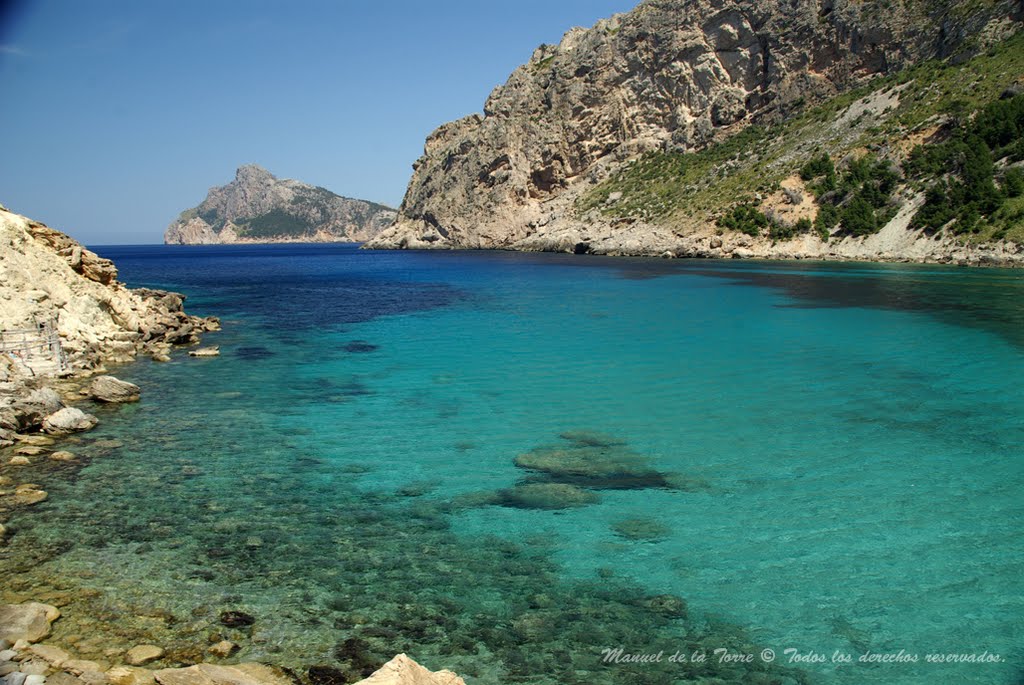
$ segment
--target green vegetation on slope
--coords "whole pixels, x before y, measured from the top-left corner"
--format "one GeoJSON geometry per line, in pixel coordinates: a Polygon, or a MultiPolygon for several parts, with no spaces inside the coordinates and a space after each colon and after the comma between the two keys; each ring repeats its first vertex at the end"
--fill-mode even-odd
{"type": "MultiPolygon", "coordinates": [[[[895,213],[898,191],[905,181],[899,174],[912,142],[938,136],[940,142],[949,136],[950,121],[969,122],[974,113],[999,100],[1005,89],[1024,75],[1024,34],[1018,34],[999,46],[958,65],[934,60],[879,79],[768,127],[753,126],[697,152],[651,152],[626,165],[578,199],[576,209],[581,217],[594,210],[609,218],[629,218],[688,227],[715,223],[727,230],[768,232],[772,237],[785,238],[807,229],[807,225],[776,226],[770,221],[758,227],[759,196],[777,189],[782,180],[807,168],[809,186],[820,206],[814,227],[820,235],[837,226],[841,234],[863,235],[878,229],[895,213]],[[815,159],[820,164],[826,155],[833,166],[831,181],[825,167],[806,168],[815,159]]],[[[1018,176],[995,173],[1005,199],[985,220],[977,222],[972,239],[983,240],[1002,237],[1024,243],[1024,200],[1011,194],[1018,176]]],[[[925,190],[940,179],[933,174],[909,179],[911,189],[925,190]]]]}
{"type": "Polygon", "coordinates": [[[826,153],[804,164],[800,171],[801,179],[809,183],[808,188],[814,193],[819,204],[819,211],[815,223],[820,235],[824,238],[838,225],[840,234],[862,236],[876,232],[894,216],[897,210],[893,200],[893,194],[900,179],[898,173],[887,160],[878,159],[872,152],[859,158],[851,158],[838,173],[830,156],[826,153]]]}
{"type": "Polygon", "coordinates": [[[908,177],[927,187],[926,202],[914,219],[913,225],[933,234],[947,226],[956,233],[981,233],[987,229],[996,238],[1003,237],[1021,218],[1015,208],[1009,213],[1001,211],[1009,200],[1020,197],[1024,191],[1024,171],[1018,166],[1007,165],[1024,160],[1024,95],[1019,95],[990,103],[971,120],[960,120],[953,123],[948,138],[940,142],[915,147],[903,165],[908,177]],[[997,168],[997,162],[1003,162],[1002,169],[997,168]]]}
{"type": "Polygon", "coordinates": [[[261,215],[249,218],[237,218],[233,223],[240,228],[239,233],[247,237],[260,238],[283,236],[299,237],[304,236],[312,236],[315,232],[315,226],[305,219],[288,213],[283,210],[276,208],[261,215]]]}
{"type": "Polygon", "coordinates": [[[751,126],[722,142],[695,153],[665,152],[651,152],[628,164],[609,179],[586,194],[577,205],[581,213],[597,207],[607,216],[640,218],[648,220],[664,218],[680,210],[702,208],[709,194],[713,197],[743,190],[743,194],[769,189],[769,185],[756,183],[758,173],[765,170],[763,163],[757,163],[758,152],[766,148],[769,131],[759,126],[751,126]],[[617,192],[622,193],[622,199],[612,204],[608,197],[617,192]],[[749,164],[750,155],[755,158],[755,163],[749,164]]]}

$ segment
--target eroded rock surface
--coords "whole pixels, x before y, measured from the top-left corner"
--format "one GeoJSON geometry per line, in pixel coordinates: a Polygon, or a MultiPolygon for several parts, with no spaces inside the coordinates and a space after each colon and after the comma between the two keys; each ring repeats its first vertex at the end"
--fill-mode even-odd
{"type": "MultiPolygon", "coordinates": [[[[482,112],[442,125],[427,138],[394,225],[366,245],[372,248],[486,248],[672,256],[762,257],[829,256],[830,247],[814,244],[779,249],[772,246],[728,244],[729,251],[708,247],[708,235],[683,239],[694,228],[667,223],[587,219],[578,215],[575,200],[626,163],[652,151],[691,152],[728,138],[750,124],[780,122],[808,103],[816,103],[873,79],[931,58],[946,57],[973,40],[978,49],[1019,29],[1020,3],[1002,2],[968,8],[948,0],[933,3],[791,0],[647,0],[630,12],[602,20],[589,29],[572,28],[557,45],[543,45],[487,98],[482,112]]],[[[855,245],[839,248],[842,257],[885,257],[889,248],[855,245]]],[[[894,254],[914,257],[922,248],[910,239],[911,246],[896,245],[894,254]]]]}

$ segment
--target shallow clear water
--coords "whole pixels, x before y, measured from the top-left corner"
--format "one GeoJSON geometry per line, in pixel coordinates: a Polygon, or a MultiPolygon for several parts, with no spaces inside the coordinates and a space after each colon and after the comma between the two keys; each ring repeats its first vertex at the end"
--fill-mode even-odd
{"type": "Polygon", "coordinates": [[[681,262],[499,253],[373,253],[342,246],[104,248],[128,282],[188,292],[191,312],[222,316],[225,331],[205,338],[223,349],[220,358],[138,363],[115,372],[145,388],[139,405],[98,409],[102,426],[71,448],[92,460],[73,479],[48,478],[49,501],[12,520],[15,536],[0,558],[30,577],[60,576],[70,588],[90,588],[96,620],[71,610],[64,632],[146,633],[172,646],[171,657],[186,662],[212,638],[227,635],[244,646],[237,658],[269,660],[301,671],[311,664],[336,666],[352,674],[403,649],[433,668],[448,667],[484,682],[665,683],[697,675],[737,682],[771,682],[758,655],[753,665],[698,664],[602,664],[602,649],[622,646],[629,653],[774,650],[792,681],[831,683],[1011,683],[1020,679],[1024,508],[1024,277],[1017,272],[910,266],[681,262]],[[526,470],[513,461],[547,446],[590,455],[563,432],[606,433],[602,455],[640,460],[650,477],[623,482],[526,470]],[[554,480],[594,503],[563,509],[526,508],[514,485],[554,480]],[[924,664],[928,653],[983,653],[1000,654],[999,664],[924,664]],[[854,664],[787,664],[786,648],[832,657],[836,650],[853,655],[854,664]],[[250,629],[223,629],[216,617],[224,609],[246,610],[258,619],[250,629]],[[917,653],[918,663],[857,663],[858,656],[917,653]],[[685,597],[689,611],[651,597],[685,597]]]}

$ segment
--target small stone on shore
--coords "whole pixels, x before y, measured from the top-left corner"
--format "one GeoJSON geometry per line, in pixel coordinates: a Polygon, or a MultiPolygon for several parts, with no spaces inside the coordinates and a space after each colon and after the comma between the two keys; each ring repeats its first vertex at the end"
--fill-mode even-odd
{"type": "Polygon", "coordinates": [[[43,676],[50,668],[50,664],[43,660],[37,659],[29,659],[31,660],[22,661],[19,666],[19,671],[29,676],[36,675],[43,676]]]}
{"type": "Polygon", "coordinates": [[[97,673],[101,675],[106,668],[100,663],[95,661],[80,659],[71,659],[63,663],[63,668],[71,673],[82,677],[86,674],[93,674],[97,673]]]}
{"type": "Polygon", "coordinates": [[[71,658],[67,652],[55,646],[42,644],[35,644],[30,649],[31,653],[46,661],[55,668],[60,668],[65,662],[71,658]]]}
{"type": "Polygon", "coordinates": [[[68,673],[62,671],[54,674],[47,677],[47,685],[83,685],[83,681],[76,677],[68,673]]]}
{"type": "Polygon", "coordinates": [[[19,604],[0,605],[0,639],[15,642],[14,649],[19,649],[19,643],[24,642],[22,648],[28,647],[28,643],[38,642],[50,634],[52,623],[60,617],[60,612],[56,607],[36,602],[28,602],[19,604]]]}
{"type": "Polygon", "coordinates": [[[61,435],[90,430],[97,425],[98,419],[94,416],[74,407],[67,407],[47,416],[43,421],[43,430],[50,435],[61,435]]]}
{"type": "Polygon", "coordinates": [[[204,663],[185,668],[157,670],[154,674],[159,685],[292,685],[292,681],[276,669],[257,663],[244,663],[231,666],[223,666],[204,663]]]}
{"type": "Polygon", "coordinates": [[[121,403],[134,402],[140,399],[141,390],[138,385],[123,381],[113,376],[105,375],[94,378],[89,388],[89,396],[98,401],[108,403],[121,403]]]}
{"type": "Polygon", "coordinates": [[[147,669],[129,666],[118,666],[107,671],[106,674],[112,685],[153,685],[155,678],[153,672],[147,669]]]}
{"type": "Polygon", "coordinates": [[[105,673],[97,671],[84,671],[78,674],[78,680],[86,685],[110,685],[109,679],[105,673]]]}

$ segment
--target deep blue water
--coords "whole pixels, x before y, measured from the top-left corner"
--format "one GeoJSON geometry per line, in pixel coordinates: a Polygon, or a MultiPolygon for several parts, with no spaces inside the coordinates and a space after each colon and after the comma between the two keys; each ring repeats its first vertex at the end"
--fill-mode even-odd
{"type": "Polygon", "coordinates": [[[1017,683],[1021,677],[1024,476],[1024,276],[1013,271],[894,265],[673,261],[500,253],[368,252],[337,246],[100,247],[129,283],[186,292],[191,313],[220,315],[225,329],[205,339],[222,347],[219,358],[142,362],[115,371],[145,388],[141,404],[98,411],[103,424],[75,448],[92,461],[72,479],[46,484],[52,499],[16,521],[17,534],[3,554],[49,549],[31,573],[59,575],[93,591],[111,620],[172,645],[185,660],[190,643],[205,642],[221,609],[243,609],[258,619],[248,632],[227,633],[244,647],[238,658],[277,662],[300,671],[314,664],[352,672],[403,649],[433,668],[449,667],[481,683],[667,683],[698,676],[740,682],[893,683],[1017,683]],[[708,663],[603,664],[602,649],[620,647],[632,653],[707,651],[708,663]],[[754,666],[716,664],[715,648],[758,655],[767,647],[792,671],[767,677],[754,666]],[[999,654],[997,663],[925,664],[927,653],[999,654]],[[917,663],[862,663],[860,655],[917,654],[917,663]],[[788,664],[788,648],[825,655],[826,663],[788,664]],[[835,651],[852,655],[853,664],[831,663],[835,651]]]}

